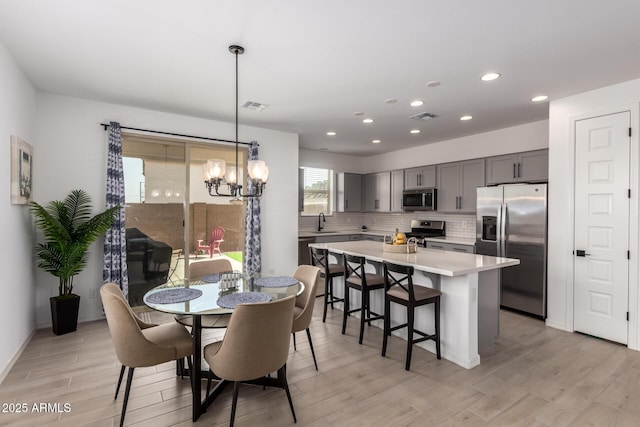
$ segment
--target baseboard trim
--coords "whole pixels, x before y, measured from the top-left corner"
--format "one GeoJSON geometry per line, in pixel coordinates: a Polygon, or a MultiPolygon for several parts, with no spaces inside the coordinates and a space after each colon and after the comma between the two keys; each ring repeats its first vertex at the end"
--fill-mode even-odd
{"type": "Polygon", "coordinates": [[[14,355],[0,373],[0,384],[2,384],[4,380],[7,376],[26,348],[34,336],[37,331],[38,330],[34,328],[31,332],[27,338],[20,347],[15,353],[14,355]]]}

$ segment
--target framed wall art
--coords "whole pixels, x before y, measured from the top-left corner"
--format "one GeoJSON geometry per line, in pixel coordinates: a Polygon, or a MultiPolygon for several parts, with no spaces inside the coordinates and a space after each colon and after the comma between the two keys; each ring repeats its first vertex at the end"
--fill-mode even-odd
{"type": "Polygon", "coordinates": [[[12,204],[26,204],[30,201],[32,189],[33,148],[26,142],[16,136],[12,135],[11,138],[11,200],[12,204]]]}

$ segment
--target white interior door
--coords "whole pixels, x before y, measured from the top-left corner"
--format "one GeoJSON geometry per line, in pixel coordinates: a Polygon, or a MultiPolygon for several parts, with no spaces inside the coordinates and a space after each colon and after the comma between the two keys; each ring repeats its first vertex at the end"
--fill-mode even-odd
{"type": "Polygon", "coordinates": [[[628,131],[630,127],[630,112],[613,114],[577,121],[575,137],[575,188],[574,297],[574,330],[626,344],[628,335],[628,323],[627,319],[629,278],[628,263],[629,233],[629,179],[630,139],[628,131]]]}

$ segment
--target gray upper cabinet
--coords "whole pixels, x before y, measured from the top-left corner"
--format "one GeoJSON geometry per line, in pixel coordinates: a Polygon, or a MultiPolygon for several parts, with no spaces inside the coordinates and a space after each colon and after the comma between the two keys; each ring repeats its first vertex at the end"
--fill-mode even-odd
{"type": "Polygon", "coordinates": [[[364,176],[364,211],[369,212],[390,212],[391,190],[391,177],[390,172],[382,172],[380,173],[369,174],[364,176]]]}
{"type": "Polygon", "coordinates": [[[539,150],[486,158],[486,179],[487,185],[526,182],[548,181],[548,150],[539,150]]]}
{"type": "Polygon", "coordinates": [[[391,172],[391,201],[390,212],[403,212],[402,203],[402,192],[403,192],[405,183],[404,178],[404,170],[396,170],[391,172]]]}
{"type": "Polygon", "coordinates": [[[337,173],[337,204],[336,202],[337,212],[358,212],[362,211],[362,190],[363,186],[362,181],[362,175],[350,173],[337,173]]]}
{"type": "Polygon", "coordinates": [[[436,166],[426,166],[417,168],[405,169],[405,183],[404,188],[408,190],[413,189],[431,188],[436,186],[436,166]]]}
{"type": "Polygon", "coordinates": [[[438,178],[437,210],[443,212],[472,213],[476,211],[476,188],[481,187],[485,185],[485,166],[484,159],[476,159],[467,161],[443,164],[437,166],[438,178]]]}

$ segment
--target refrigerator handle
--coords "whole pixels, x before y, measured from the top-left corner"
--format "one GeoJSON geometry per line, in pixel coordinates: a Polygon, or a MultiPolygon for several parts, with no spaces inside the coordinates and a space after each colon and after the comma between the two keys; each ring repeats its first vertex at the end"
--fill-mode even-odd
{"type": "Polygon", "coordinates": [[[506,246],[507,232],[506,226],[508,215],[508,208],[506,203],[501,204],[501,205],[501,211],[502,211],[501,215],[502,219],[500,223],[500,227],[501,229],[500,233],[501,239],[500,238],[501,244],[501,248],[500,250],[502,258],[507,256],[506,246]]]}
{"type": "Polygon", "coordinates": [[[496,245],[497,247],[496,252],[496,256],[501,257],[502,255],[502,205],[501,203],[498,207],[497,215],[496,222],[497,220],[496,239],[496,245]]]}

